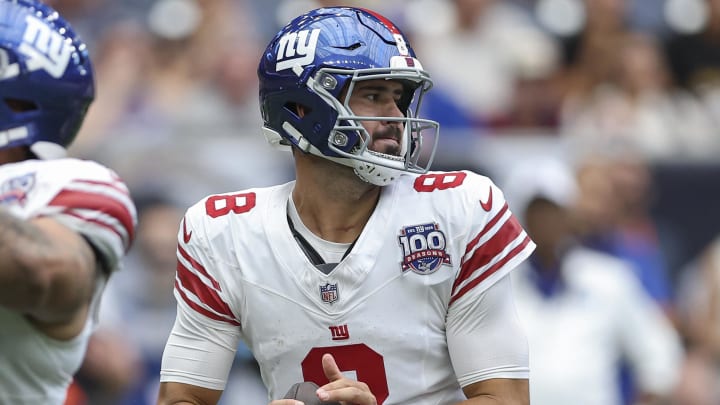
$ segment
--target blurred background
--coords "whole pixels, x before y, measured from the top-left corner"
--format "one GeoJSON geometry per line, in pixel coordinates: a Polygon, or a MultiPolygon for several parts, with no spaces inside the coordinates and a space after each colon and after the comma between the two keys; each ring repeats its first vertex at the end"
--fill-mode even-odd
{"type": "MultiPolygon", "coordinates": [[[[70,154],[99,161],[112,167],[129,183],[141,213],[138,239],[122,271],[111,282],[104,306],[103,327],[97,332],[68,404],[154,404],[161,351],[174,318],[173,285],[175,237],[184,209],[208,194],[274,184],[292,179],[292,158],[268,146],[261,134],[256,69],[262,50],[283,24],[304,11],[324,5],[352,5],[375,9],[390,18],[407,34],[419,59],[436,84],[423,105],[424,116],[441,122],[440,144],[434,170],[470,169],[492,177],[500,186],[517,165],[543,155],[566,163],[577,182],[578,197],[569,205],[572,236],[581,244],[626,262],[645,292],[662,311],[679,337],[683,351],[676,378],[657,395],[647,395],[634,373],[640,368],[617,356],[617,388],[624,403],[720,404],[720,214],[714,210],[720,207],[720,0],[373,0],[344,2],[303,0],[45,0],[68,19],[88,45],[96,68],[97,96],[70,154]]],[[[241,346],[223,403],[263,404],[266,398],[251,355],[241,346]]]]}

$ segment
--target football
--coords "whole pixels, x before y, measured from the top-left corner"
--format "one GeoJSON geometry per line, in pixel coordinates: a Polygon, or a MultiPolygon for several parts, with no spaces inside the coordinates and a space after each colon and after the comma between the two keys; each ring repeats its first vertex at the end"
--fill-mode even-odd
{"type": "Polygon", "coordinates": [[[293,399],[301,401],[306,405],[340,405],[340,403],[335,401],[329,402],[322,401],[316,396],[316,391],[319,387],[315,383],[306,381],[293,384],[283,398],[286,399],[293,399]]]}

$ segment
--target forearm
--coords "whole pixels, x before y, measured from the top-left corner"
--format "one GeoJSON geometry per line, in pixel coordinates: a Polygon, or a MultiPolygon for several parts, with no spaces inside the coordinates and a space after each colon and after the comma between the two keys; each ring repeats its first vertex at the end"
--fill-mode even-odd
{"type": "Polygon", "coordinates": [[[28,304],[28,299],[42,293],[46,281],[42,273],[37,269],[39,260],[50,248],[50,242],[40,229],[28,222],[15,217],[0,208],[0,305],[20,309],[28,304]]]}
{"type": "Polygon", "coordinates": [[[96,276],[96,258],[89,244],[81,235],[50,218],[41,218],[25,221],[14,217],[0,209],[0,305],[33,316],[37,319],[49,322],[58,322],[72,318],[88,301],[94,288],[96,276]]]}
{"type": "Polygon", "coordinates": [[[160,386],[157,405],[213,405],[218,403],[223,391],[208,389],[196,386],[186,384],[171,382],[162,382],[160,386]]]}
{"type": "Polygon", "coordinates": [[[528,401],[524,401],[517,399],[507,399],[489,395],[487,396],[482,396],[474,397],[458,403],[455,405],[527,405],[530,403],[528,401]]]}
{"type": "Polygon", "coordinates": [[[463,388],[464,393],[468,399],[455,405],[529,405],[529,380],[525,379],[517,379],[495,378],[472,384],[463,388]]]}

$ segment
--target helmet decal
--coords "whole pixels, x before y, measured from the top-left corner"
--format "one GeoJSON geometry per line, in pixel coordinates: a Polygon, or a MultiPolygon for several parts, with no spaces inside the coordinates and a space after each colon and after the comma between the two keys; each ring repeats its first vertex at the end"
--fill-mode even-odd
{"type": "Polygon", "coordinates": [[[368,9],[360,8],[360,10],[364,11],[378,19],[387,29],[392,35],[395,40],[397,48],[401,56],[405,56],[409,54],[408,48],[404,38],[400,31],[390,20],[378,13],[368,9]]]}
{"type": "Polygon", "coordinates": [[[315,57],[315,53],[319,35],[321,29],[313,29],[312,31],[306,30],[302,30],[297,33],[293,32],[286,34],[280,39],[279,46],[279,51],[277,56],[276,71],[288,69],[296,65],[304,66],[312,63],[315,57]]]}
{"type": "Polygon", "coordinates": [[[27,26],[23,35],[23,41],[19,46],[17,50],[27,58],[26,64],[29,71],[44,69],[48,74],[54,78],[60,78],[64,73],[69,63],[73,48],[71,44],[67,44],[63,36],[53,30],[41,20],[31,15],[27,15],[25,19],[27,26]]]}

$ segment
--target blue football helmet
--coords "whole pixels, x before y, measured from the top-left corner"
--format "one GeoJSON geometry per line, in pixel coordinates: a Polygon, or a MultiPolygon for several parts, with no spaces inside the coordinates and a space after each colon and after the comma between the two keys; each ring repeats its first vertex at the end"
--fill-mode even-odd
{"type": "Polygon", "coordinates": [[[293,145],[301,150],[353,168],[360,178],[375,185],[386,185],[404,173],[424,173],[430,168],[437,146],[439,122],[417,118],[422,96],[433,86],[429,74],[423,70],[404,34],[388,19],[370,10],[346,7],[328,7],[311,11],[294,19],[273,38],[263,54],[258,68],[260,105],[264,122],[263,133],[272,144],[293,145]],[[350,96],[357,82],[376,79],[396,80],[403,84],[404,91],[398,105],[405,117],[356,116],[349,105],[350,96]],[[404,129],[401,156],[385,154],[370,150],[371,136],[362,125],[362,121],[402,122],[404,129]],[[297,106],[302,106],[304,114],[298,114],[297,106]]]}
{"type": "Polygon", "coordinates": [[[51,7],[32,0],[0,0],[0,149],[26,145],[36,157],[43,159],[57,158],[66,155],[66,148],[74,140],[90,104],[94,98],[94,76],[86,45],[80,40],[67,22],[51,7]]]}

